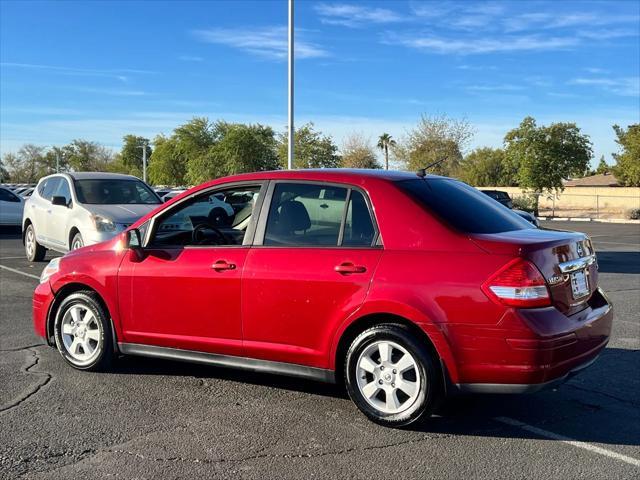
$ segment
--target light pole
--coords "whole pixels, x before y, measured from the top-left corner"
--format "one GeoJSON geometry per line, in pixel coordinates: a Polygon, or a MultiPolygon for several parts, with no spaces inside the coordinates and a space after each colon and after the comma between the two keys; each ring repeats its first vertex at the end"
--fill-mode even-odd
{"type": "Polygon", "coordinates": [[[293,169],[294,147],[294,0],[288,0],[288,164],[288,169],[293,169]]]}
{"type": "Polygon", "coordinates": [[[142,161],[143,173],[143,180],[146,184],[147,180],[147,176],[146,172],[147,166],[147,159],[146,155],[147,145],[146,143],[141,146],[137,147],[142,149],[143,155],[142,161]]]}

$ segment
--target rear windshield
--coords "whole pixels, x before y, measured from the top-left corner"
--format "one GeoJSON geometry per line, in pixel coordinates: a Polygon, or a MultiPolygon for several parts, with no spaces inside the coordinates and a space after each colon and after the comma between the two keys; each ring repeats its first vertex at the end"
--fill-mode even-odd
{"type": "Polygon", "coordinates": [[[421,179],[420,178],[398,182],[399,187],[457,230],[467,233],[498,233],[532,228],[531,224],[507,208],[476,189],[456,180],[441,178],[433,178],[421,179]]]}
{"type": "Polygon", "coordinates": [[[142,182],[138,180],[104,179],[91,179],[89,180],[76,180],[75,183],[76,194],[79,202],[87,204],[159,204],[161,202],[157,195],[146,185],[142,182]]]}

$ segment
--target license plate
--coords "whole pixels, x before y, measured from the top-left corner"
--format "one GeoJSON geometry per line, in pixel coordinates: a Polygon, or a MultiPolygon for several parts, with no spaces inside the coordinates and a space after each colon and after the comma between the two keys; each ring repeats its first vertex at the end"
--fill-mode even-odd
{"type": "Polygon", "coordinates": [[[589,294],[588,278],[584,270],[582,270],[571,273],[571,282],[573,297],[574,299],[578,299],[583,297],[589,294]]]}

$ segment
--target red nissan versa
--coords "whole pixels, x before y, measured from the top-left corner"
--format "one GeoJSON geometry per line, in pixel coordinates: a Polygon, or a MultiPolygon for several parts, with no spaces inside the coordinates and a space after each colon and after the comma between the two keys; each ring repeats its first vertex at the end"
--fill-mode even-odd
{"type": "Polygon", "coordinates": [[[581,233],[538,229],[491,198],[459,181],[430,175],[423,178],[411,173],[345,170],[304,170],[253,173],[219,179],[192,189],[164,204],[110,241],[76,250],[48,263],[33,299],[35,332],[57,348],[69,365],[82,370],[106,370],[115,354],[128,354],[212,364],[342,383],[359,409],[372,420],[388,426],[401,426],[429,416],[439,398],[449,392],[529,392],[557,384],[594,361],[609,339],[613,309],[598,285],[598,267],[591,241],[581,233]],[[222,201],[232,208],[219,208],[222,201]]]}

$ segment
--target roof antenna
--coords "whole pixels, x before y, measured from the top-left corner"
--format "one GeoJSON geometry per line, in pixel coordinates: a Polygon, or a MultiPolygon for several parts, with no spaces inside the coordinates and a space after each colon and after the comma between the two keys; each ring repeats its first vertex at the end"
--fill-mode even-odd
{"type": "Polygon", "coordinates": [[[416,172],[416,175],[421,178],[425,178],[427,174],[427,171],[433,167],[434,167],[445,161],[448,158],[444,157],[430,164],[424,168],[420,169],[416,172]]]}

